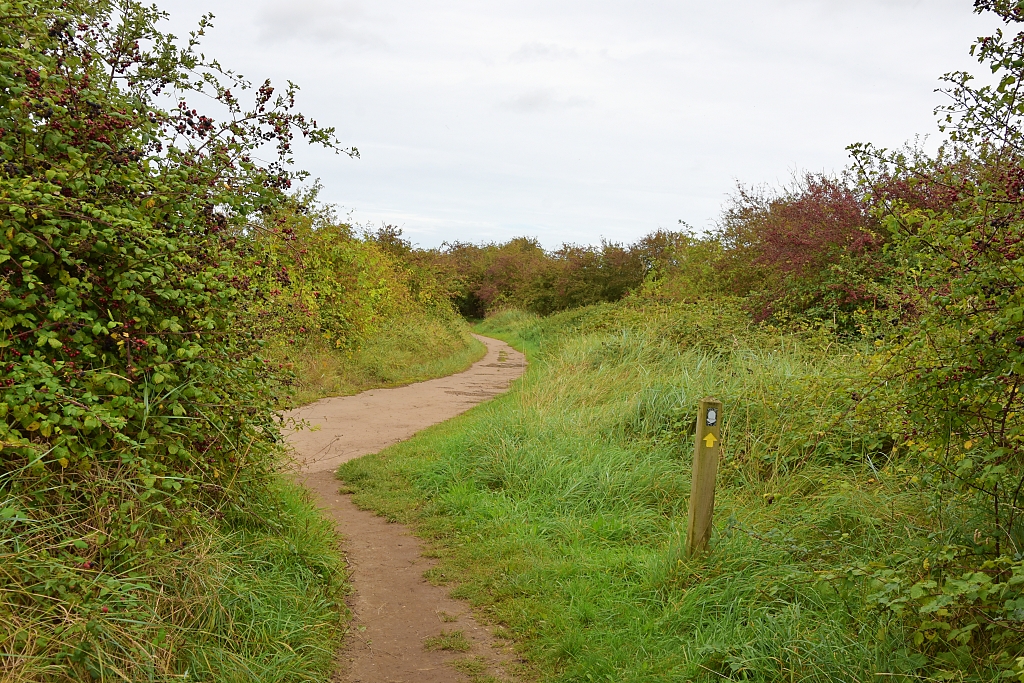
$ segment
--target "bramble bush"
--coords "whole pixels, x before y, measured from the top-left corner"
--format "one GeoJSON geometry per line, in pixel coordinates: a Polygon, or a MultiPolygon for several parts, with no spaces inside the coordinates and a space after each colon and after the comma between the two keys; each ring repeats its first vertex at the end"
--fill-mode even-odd
{"type": "Polygon", "coordinates": [[[173,627],[185,618],[172,599],[180,587],[181,561],[201,552],[204,523],[244,513],[277,464],[279,434],[274,415],[276,380],[258,355],[258,339],[238,326],[238,247],[250,222],[281,207],[295,173],[288,165],[295,136],[342,151],[330,130],[294,111],[295,85],[277,93],[268,82],[256,87],[197,53],[198,42],[211,20],[206,16],[183,48],[155,27],[164,15],[137,2],[4,0],[0,5],[0,405],[0,637],[5,658],[0,668],[17,678],[134,680],[171,675],[177,668],[173,627]],[[195,109],[190,99],[208,101],[209,114],[195,109]],[[251,91],[255,99],[247,109],[240,98],[251,91]]]}
{"type": "Polygon", "coordinates": [[[332,207],[316,202],[317,185],[308,191],[291,195],[283,204],[252,219],[238,239],[238,285],[244,289],[238,325],[263,341],[262,356],[282,377],[286,390],[279,406],[297,405],[332,395],[347,394],[370,388],[416,381],[463,370],[484,348],[469,335],[468,327],[453,307],[445,278],[409,244],[392,225],[373,231],[356,228],[339,220],[332,207]]]}
{"type": "Polygon", "coordinates": [[[263,340],[291,345],[315,338],[336,349],[353,350],[391,320],[436,308],[442,314],[451,311],[451,303],[430,271],[416,271],[406,258],[380,245],[372,236],[360,237],[351,226],[338,220],[331,207],[316,204],[316,189],[290,196],[281,206],[250,221],[238,247],[244,257],[239,264],[246,295],[243,306],[246,326],[263,340]]]}

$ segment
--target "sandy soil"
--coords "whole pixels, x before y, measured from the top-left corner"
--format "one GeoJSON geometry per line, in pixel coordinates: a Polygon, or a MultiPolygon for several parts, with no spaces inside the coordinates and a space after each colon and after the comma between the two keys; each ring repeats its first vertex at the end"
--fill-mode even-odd
{"type": "Polygon", "coordinates": [[[288,417],[306,421],[313,427],[288,434],[302,471],[296,478],[309,488],[321,508],[335,521],[343,538],[354,591],[348,602],[354,616],[342,651],[336,681],[366,683],[435,683],[472,680],[463,672],[475,670],[507,680],[506,665],[514,658],[509,648],[474,619],[467,604],[448,597],[448,589],[429,584],[422,574],[435,563],[422,555],[421,543],[407,528],[358,509],[347,495],[341,495],[333,471],[342,463],[409,438],[419,430],[452,417],[503,392],[525,369],[524,356],[501,341],[477,336],[489,348],[485,357],[463,373],[402,387],[372,390],[353,396],[324,399],[290,412],[288,417]],[[426,639],[461,630],[469,644],[468,651],[430,650],[426,639]]]}

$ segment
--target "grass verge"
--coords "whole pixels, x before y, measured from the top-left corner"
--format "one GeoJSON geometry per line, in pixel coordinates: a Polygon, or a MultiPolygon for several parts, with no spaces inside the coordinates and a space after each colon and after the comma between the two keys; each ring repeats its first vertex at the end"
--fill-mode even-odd
{"type": "Polygon", "coordinates": [[[557,681],[920,681],[925,661],[900,622],[872,604],[869,589],[843,570],[896,554],[912,555],[932,525],[927,496],[912,474],[879,458],[881,445],[845,421],[850,401],[843,380],[861,363],[856,350],[747,325],[744,316],[687,307],[638,307],[625,304],[593,307],[543,319],[511,312],[488,320],[477,329],[524,347],[532,361],[527,374],[509,393],[386,451],[346,463],[338,472],[359,505],[417,527],[441,561],[431,580],[454,583],[454,596],[467,599],[514,638],[538,679],[557,681]],[[683,554],[696,400],[710,393],[726,405],[713,547],[708,555],[688,560],[683,554]]]}
{"type": "Polygon", "coordinates": [[[345,568],[338,549],[338,539],[332,524],[320,514],[301,487],[282,481],[271,487],[246,513],[224,519],[211,539],[211,553],[191,568],[192,623],[184,625],[183,660],[199,679],[223,681],[304,681],[327,680],[334,671],[335,657],[347,618],[344,597],[348,590],[345,568]]]}
{"type": "Polygon", "coordinates": [[[453,374],[466,369],[486,353],[486,347],[473,337],[465,323],[454,316],[412,314],[400,320],[392,320],[367,339],[354,351],[339,350],[324,341],[306,340],[297,346],[280,341],[269,348],[271,359],[294,372],[292,383],[293,394],[287,399],[287,407],[296,407],[325,397],[350,395],[373,388],[396,386],[453,374]]]}
{"type": "Polygon", "coordinates": [[[56,551],[36,553],[37,544],[25,543],[26,535],[40,532],[29,521],[5,520],[4,541],[0,549],[0,567],[32,567],[32,574],[7,575],[0,596],[0,612],[8,626],[0,652],[0,681],[153,681],[298,682],[327,680],[333,671],[335,652],[345,624],[346,575],[333,526],[324,520],[301,488],[280,479],[248,493],[245,509],[199,521],[179,548],[166,546],[148,551],[143,562],[116,571],[94,563],[83,563],[70,574],[56,551]],[[20,597],[26,592],[52,589],[67,585],[90,598],[80,603],[67,592],[48,609],[29,608],[20,597]]]}

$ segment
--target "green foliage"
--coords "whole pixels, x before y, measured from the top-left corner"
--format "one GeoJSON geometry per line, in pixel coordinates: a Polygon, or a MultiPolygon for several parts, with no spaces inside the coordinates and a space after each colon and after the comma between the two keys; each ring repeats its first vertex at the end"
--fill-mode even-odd
{"type": "Polygon", "coordinates": [[[729,255],[724,249],[722,243],[718,238],[706,235],[700,236],[684,232],[658,232],[644,239],[648,242],[656,242],[658,249],[647,259],[650,265],[648,273],[642,286],[633,292],[641,297],[667,303],[676,302],[691,303],[708,299],[732,298],[747,291],[750,287],[732,282],[722,274],[729,255]]]}
{"type": "Polygon", "coordinates": [[[505,308],[519,308],[545,314],[600,302],[617,301],[641,285],[655,264],[652,259],[662,256],[657,247],[664,247],[678,235],[659,232],[627,247],[603,241],[600,247],[566,245],[547,253],[534,238],[516,238],[506,243],[477,245],[456,243],[422,255],[420,260],[429,262],[446,283],[452,300],[464,316],[477,317],[505,308]]]}
{"type": "Polygon", "coordinates": [[[246,323],[260,338],[272,338],[292,344],[304,339],[322,340],[337,349],[352,350],[377,333],[385,323],[416,313],[434,311],[451,319],[451,306],[429,273],[415,272],[402,255],[386,249],[370,238],[362,239],[354,234],[351,227],[340,222],[330,209],[316,205],[317,187],[310,192],[293,197],[287,204],[251,223],[245,244],[240,245],[246,254],[243,269],[247,291],[246,323]]]}
{"type": "MultiPolygon", "coordinates": [[[[4,571],[0,583],[4,667],[21,667],[18,676],[44,680],[164,680],[188,669],[183,644],[198,627],[230,637],[232,630],[205,619],[260,623],[240,602],[202,616],[188,611],[188,569],[234,533],[211,520],[236,518],[260,508],[277,462],[280,436],[273,412],[278,385],[258,355],[256,337],[239,327],[237,251],[250,220],[281,205],[294,173],[287,169],[294,134],[336,149],[333,133],[293,112],[295,86],[276,96],[269,82],[256,89],[251,110],[238,100],[250,84],[199,56],[196,47],[208,18],[183,49],[156,28],[161,13],[134,2],[45,2],[14,0],[0,3],[0,328],[0,524],[4,571]],[[187,98],[207,98],[224,117],[221,122],[190,107],[187,98]],[[261,165],[253,154],[267,155],[276,145],[277,161],[261,165]]],[[[316,591],[335,592],[339,579],[325,568],[314,579],[283,578],[298,621],[288,628],[320,630],[316,591]]],[[[241,572],[241,583],[223,571],[203,577],[211,591],[242,590],[248,581],[261,581],[256,570],[241,572]]],[[[204,664],[214,677],[224,679],[224,665],[243,671],[237,642],[221,644],[226,660],[204,664]]],[[[241,556],[258,558],[261,550],[247,545],[241,556]]],[[[287,638],[267,624],[269,637],[287,638]]],[[[295,569],[313,566],[298,558],[295,569]]]]}
{"type": "Polygon", "coordinates": [[[339,222],[331,208],[316,204],[317,185],[311,191],[293,195],[282,205],[250,222],[238,248],[244,256],[237,265],[239,287],[245,289],[240,322],[263,342],[262,354],[271,367],[284,372],[289,391],[281,405],[298,405],[327,396],[353,393],[365,389],[426,379],[463,370],[485,350],[471,335],[451,304],[437,272],[416,262],[412,248],[400,239],[401,231],[390,228],[374,234],[356,235],[350,225],[339,222]]]}
{"type": "Polygon", "coordinates": [[[984,653],[1011,675],[1024,648],[1024,590],[1024,518],[1020,515],[1024,480],[1024,423],[1021,419],[1020,375],[1024,368],[1024,297],[1021,286],[1024,269],[1024,212],[1021,207],[1022,150],[1021,103],[1017,85],[1024,73],[1024,33],[1007,40],[1001,33],[978,40],[972,51],[999,79],[998,85],[975,87],[968,73],[947,74],[952,104],[943,108],[950,143],[933,159],[854,146],[865,182],[878,194],[878,214],[892,236],[889,251],[898,267],[895,287],[903,308],[913,312],[913,323],[888,336],[875,360],[878,385],[860,412],[887,415],[887,431],[897,436],[924,470],[940,529],[924,551],[928,572],[920,574],[921,557],[856,569],[876,582],[878,608],[901,615],[915,630],[915,644],[939,665],[954,671],[968,653],[984,653]],[[904,192],[880,192],[878,178],[908,178],[904,192]]]}
{"type": "MultiPolygon", "coordinates": [[[[44,517],[29,505],[4,519],[0,561],[6,572],[0,599],[4,622],[0,638],[6,656],[0,670],[6,681],[147,680],[180,680],[187,672],[196,680],[255,681],[303,681],[328,676],[333,669],[336,644],[342,635],[347,573],[338,552],[335,531],[300,489],[288,483],[248,488],[244,507],[197,519],[179,534],[177,544],[140,553],[131,566],[103,564],[101,552],[88,553],[84,562],[68,562],[61,527],[84,525],[79,512],[71,508],[61,517],[44,517]],[[41,587],[50,591],[45,597],[37,594],[41,587]]],[[[98,482],[94,488],[124,486],[125,481],[98,482]]]]}

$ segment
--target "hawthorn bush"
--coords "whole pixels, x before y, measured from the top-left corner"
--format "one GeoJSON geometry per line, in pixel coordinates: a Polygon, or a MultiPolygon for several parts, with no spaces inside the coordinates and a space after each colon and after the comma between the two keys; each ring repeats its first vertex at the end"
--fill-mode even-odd
{"type": "MultiPolygon", "coordinates": [[[[894,266],[893,297],[909,315],[907,322],[880,341],[870,389],[859,410],[883,416],[899,444],[894,453],[903,454],[922,471],[921,484],[931,495],[935,528],[923,546],[847,570],[847,578],[868,577],[868,602],[912,625],[914,644],[942,680],[981,680],[986,671],[998,670],[1003,677],[1024,680],[1024,395],[1021,391],[1024,354],[1024,102],[1018,86],[1024,78],[1024,31],[1005,36],[1001,31],[977,41],[971,51],[998,81],[992,86],[977,86],[969,74],[960,72],[945,75],[950,104],[939,109],[949,140],[935,157],[881,150],[862,144],[851,148],[865,184],[874,194],[875,212],[889,235],[889,255],[894,266]]],[[[994,11],[1010,25],[1024,20],[1018,3],[978,1],[976,12],[994,11]]]]}
{"type": "Polygon", "coordinates": [[[885,282],[890,270],[884,257],[885,231],[880,228],[867,195],[850,177],[833,177],[808,173],[780,192],[739,187],[724,212],[715,238],[723,245],[718,270],[723,289],[747,297],[748,306],[756,320],[786,320],[794,318],[827,321],[843,331],[852,331],[867,310],[888,305],[879,285],[885,282]]]}
{"type": "Polygon", "coordinates": [[[180,588],[182,561],[202,553],[202,524],[243,513],[277,466],[279,433],[273,412],[276,382],[257,354],[258,340],[236,323],[240,286],[236,249],[252,220],[279,207],[296,173],[288,168],[294,136],[339,150],[332,132],[294,111],[295,86],[278,93],[267,82],[256,88],[250,109],[240,99],[252,86],[195,51],[209,17],[183,48],[156,27],[163,14],[138,2],[3,0],[0,4],[0,416],[0,637],[4,652],[0,670],[18,676],[76,680],[160,678],[177,670],[173,627],[185,617],[172,599],[180,588]],[[192,107],[189,98],[212,102],[209,115],[192,107]]]}

